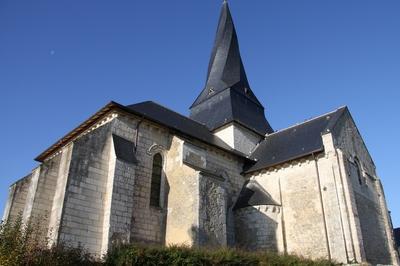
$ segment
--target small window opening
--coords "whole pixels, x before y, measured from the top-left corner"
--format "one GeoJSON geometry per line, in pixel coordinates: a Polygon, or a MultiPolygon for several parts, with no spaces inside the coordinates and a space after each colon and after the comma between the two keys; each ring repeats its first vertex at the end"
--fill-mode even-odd
{"type": "Polygon", "coordinates": [[[150,205],[156,207],[161,207],[160,204],[161,185],[162,167],[162,156],[158,153],[154,155],[153,160],[151,186],[150,205]]]}
{"type": "Polygon", "coordinates": [[[356,171],[359,184],[362,185],[364,184],[362,174],[360,163],[358,159],[356,158],[354,159],[355,163],[356,171]]]}

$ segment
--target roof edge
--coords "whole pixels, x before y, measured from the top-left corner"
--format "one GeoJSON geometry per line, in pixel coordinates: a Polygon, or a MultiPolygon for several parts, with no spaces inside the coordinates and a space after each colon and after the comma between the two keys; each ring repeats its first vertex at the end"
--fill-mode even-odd
{"type": "Polygon", "coordinates": [[[113,101],[111,101],[103,107],[98,111],[83,122],[80,125],[69,132],[56,142],[53,144],[43,152],[37,156],[34,160],[39,162],[43,162],[49,155],[53,154],[56,149],[63,146],[75,137],[82,133],[88,128],[96,123],[100,117],[112,110],[116,107],[118,107],[119,104],[113,101]]]}
{"type": "MultiPolygon", "coordinates": [[[[313,117],[304,121],[300,123],[297,123],[288,127],[275,131],[273,133],[266,135],[269,136],[273,135],[279,133],[280,133],[284,131],[289,130],[295,127],[308,123],[325,116],[331,114],[332,114],[340,110],[341,109],[348,110],[347,106],[343,106],[339,107],[334,110],[323,114],[315,117],[313,117]]],[[[333,124],[336,125],[336,123],[333,124]]],[[[337,123],[337,120],[336,121],[337,123]]]]}
{"type": "MultiPolygon", "coordinates": [[[[107,113],[113,110],[117,110],[122,111],[129,114],[138,116],[157,124],[162,125],[182,134],[183,135],[189,136],[188,134],[181,132],[177,129],[169,126],[133,110],[125,106],[114,101],[111,101],[103,107],[93,115],[80,124],[80,125],[69,132],[56,142],[36,157],[34,160],[42,163],[47,158],[51,155],[57,150],[68,143],[80,134],[95,124],[107,113]]],[[[207,144],[234,155],[249,161],[254,161],[246,156],[246,155],[241,153],[235,150],[229,150],[222,147],[205,142],[207,144]]],[[[205,126],[185,116],[185,117],[197,123],[202,126],[206,127],[205,126]]],[[[152,101],[144,101],[137,104],[151,102],[156,103],[152,101]]],[[[197,139],[199,141],[204,142],[204,141],[193,136],[190,137],[197,139]]],[[[183,116],[175,111],[171,110],[177,114],[183,116]]],[[[216,137],[211,131],[210,133],[216,137]]],[[[169,108],[163,107],[169,110],[169,108]]]]}
{"type": "Polygon", "coordinates": [[[283,160],[267,166],[255,168],[256,169],[251,169],[251,167],[248,169],[242,172],[241,174],[246,175],[259,171],[271,168],[281,164],[285,163],[299,159],[306,157],[313,154],[318,154],[324,151],[324,147],[308,152],[300,155],[294,156],[290,158],[283,160]]]}

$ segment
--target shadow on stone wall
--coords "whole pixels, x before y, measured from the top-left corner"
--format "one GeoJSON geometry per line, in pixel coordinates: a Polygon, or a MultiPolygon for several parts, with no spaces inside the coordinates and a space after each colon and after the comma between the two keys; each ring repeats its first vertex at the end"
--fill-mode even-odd
{"type": "Polygon", "coordinates": [[[235,211],[235,231],[236,247],[247,250],[265,250],[277,252],[278,250],[278,241],[277,236],[279,232],[277,232],[278,228],[278,222],[270,216],[277,216],[280,212],[280,208],[276,206],[251,206],[239,209],[235,211]]]}
{"type": "MultiPolygon", "coordinates": [[[[166,245],[166,229],[167,223],[168,203],[168,199],[169,195],[170,187],[166,173],[163,170],[163,176],[165,176],[164,193],[163,191],[162,197],[164,197],[163,206],[161,207],[156,207],[148,206],[149,210],[150,208],[151,217],[156,218],[156,222],[154,221],[148,221],[148,223],[153,225],[153,231],[150,233],[154,233],[156,235],[150,239],[147,235],[137,235],[131,236],[130,241],[131,243],[135,243],[155,245],[166,245]]],[[[131,221],[131,225],[132,227],[136,225],[135,221],[135,217],[133,214],[131,221]]]]}
{"type": "Polygon", "coordinates": [[[367,261],[374,264],[391,264],[391,257],[389,247],[389,242],[385,234],[385,230],[383,222],[381,210],[380,210],[376,203],[368,199],[355,192],[356,204],[359,215],[361,229],[367,261]]]}
{"type": "Polygon", "coordinates": [[[163,171],[163,176],[165,177],[164,184],[164,192],[162,196],[164,199],[164,201],[161,212],[162,212],[161,216],[160,217],[160,225],[161,239],[160,244],[166,244],[166,228],[167,224],[168,206],[168,201],[169,197],[170,187],[168,180],[168,177],[164,170],[163,171]]]}

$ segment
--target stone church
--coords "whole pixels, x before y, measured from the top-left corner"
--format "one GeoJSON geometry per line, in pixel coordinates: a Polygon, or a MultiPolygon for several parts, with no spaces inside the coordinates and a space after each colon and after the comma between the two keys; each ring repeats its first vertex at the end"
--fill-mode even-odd
{"type": "Polygon", "coordinates": [[[21,214],[23,221],[33,218],[41,219],[41,231],[53,244],[64,243],[83,246],[93,254],[102,255],[114,244],[125,243],[180,244],[204,246],[228,246],[254,250],[266,250],[299,255],[311,258],[325,258],[344,263],[363,262],[398,265],[399,261],[394,242],[393,230],[381,182],[376,172],[375,165],[347,107],[342,107],[315,118],[275,132],[265,117],[263,106],[250,87],[240,55],[238,40],[228,4],[224,1],[204,88],[190,107],[189,118],[151,101],[128,105],[110,102],[34,159],[41,164],[25,177],[11,185],[3,219],[10,220],[21,214]]]}

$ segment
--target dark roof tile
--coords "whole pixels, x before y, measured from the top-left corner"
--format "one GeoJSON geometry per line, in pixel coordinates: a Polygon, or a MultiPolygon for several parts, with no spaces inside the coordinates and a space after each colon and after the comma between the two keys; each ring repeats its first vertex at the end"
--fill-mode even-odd
{"type": "Polygon", "coordinates": [[[253,180],[249,180],[244,184],[237,201],[233,209],[234,210],[235,210],[251,206],[266,205],[279,205],[262,187],[259,183],[253,180]]]}
{"type": "Polygon", "coordinates": [[[292,160],[303,157],[310,154],[322,151],[324,150],[321,134],[332,129],[340,117],[347,109],[347,107],[343,107],[332,112],[297,125],[271,134],[266,136],[264,142],[263,140],[251,155],[250,158],[258,162],[244,170],[248,173],[260,170],[292,160]]]}
{"type": "Polygon", "coordinates": [[[241,157],[246,158],[246,155],[235,150],[230,147],[226,143],[209,131],[207,127],[189,118],[156,103],[151,101],[147,101],[141,103],[125,106],[125,110],[138,115],[142,116],[159,124],[167,127],[183,134],[224,150],[241,157]]]}
{"type": "Polygon", "coordinates": [[[232,17],[227,2],[224,2],[222,8],[219,22],[214,45],[210,59],[206,84],[202,91],[190,108],[190,118],[204,124],[212,131],[234,121],[262,136],[273,131],[270,125],[265,118],[264,108],[252,91],[249,84],[240,54],[238,39],[232,17]]]}

